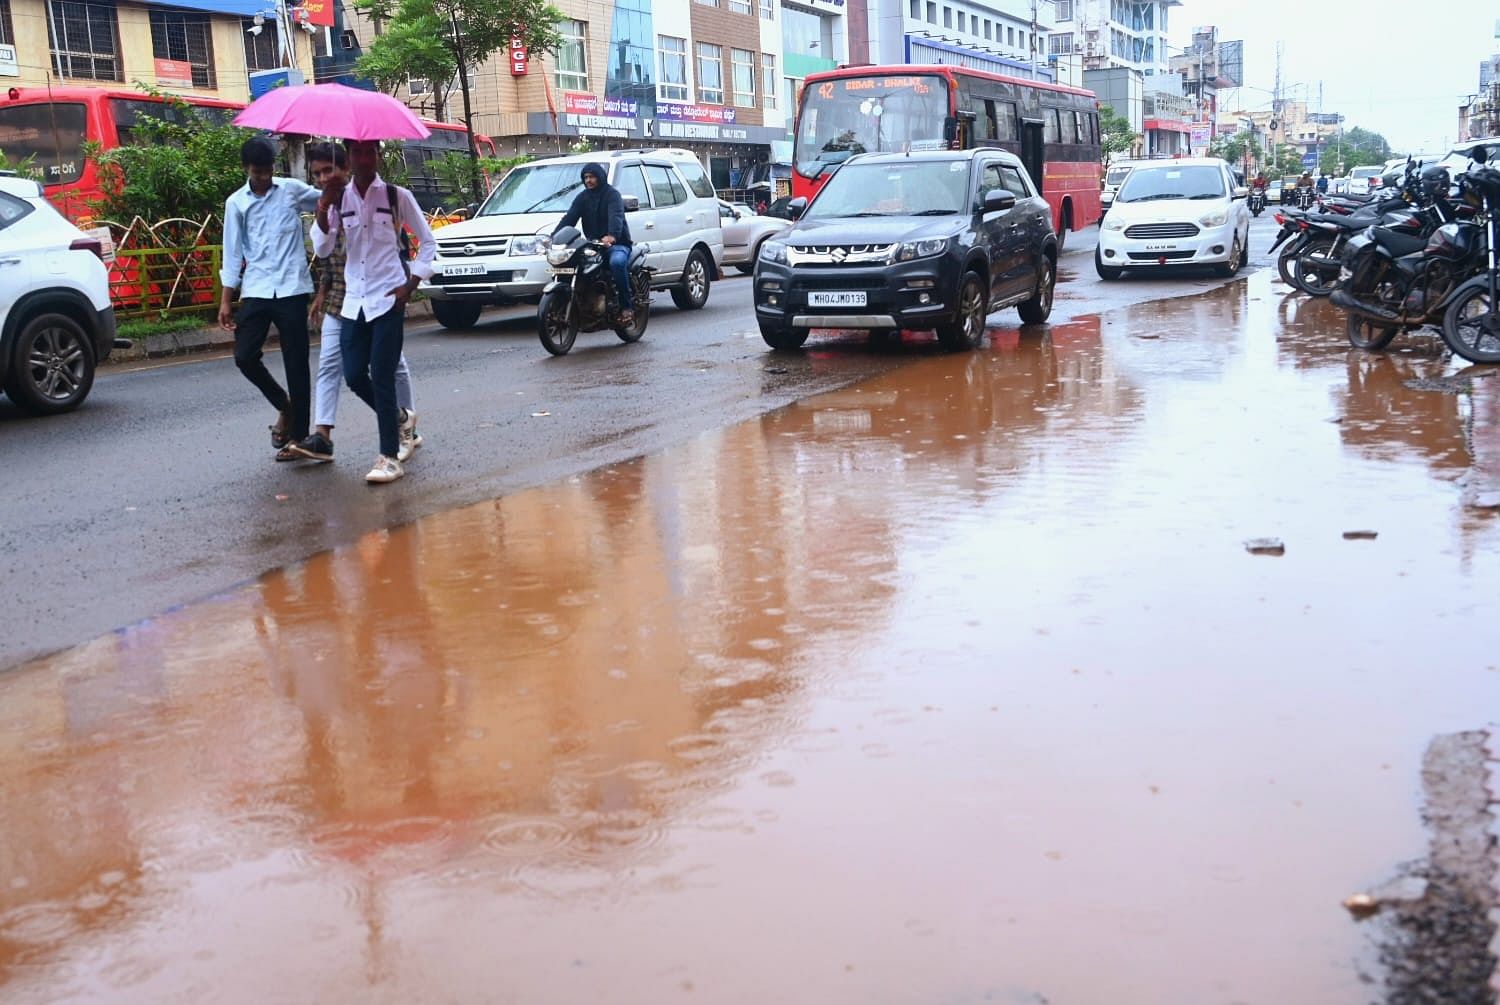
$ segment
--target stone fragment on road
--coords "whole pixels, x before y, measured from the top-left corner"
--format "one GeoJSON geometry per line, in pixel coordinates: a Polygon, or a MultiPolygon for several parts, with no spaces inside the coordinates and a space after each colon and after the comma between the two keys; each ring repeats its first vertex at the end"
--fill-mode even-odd
{"type": "Polygon", "coordinates": [[[1250,539],[1244,542],[1245,550],[1254,555],[1262,555],[1279,556],[1285,554],[1285,546],[1281,539],[1272,537],[1250,539]]]}

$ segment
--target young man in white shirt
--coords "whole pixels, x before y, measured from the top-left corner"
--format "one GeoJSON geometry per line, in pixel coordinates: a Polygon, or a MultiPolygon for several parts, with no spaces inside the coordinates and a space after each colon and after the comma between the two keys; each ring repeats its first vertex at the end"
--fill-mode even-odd
{"type": "Polygon", "coordinates": [[[341,188],[333,184],[324,188],[312,232],[315,256],[329,257],[342,233],[345,253],[345,295],[339,312],[343,320],[340,342],[345,378],[350,388],[376,412],[381,451],[365,480],[375,484],[390,483],[405,474],[398,458],[402,413],[396,398],[395,373],[404,343],[404,307],[422,279],[434,274],[435,240],[418,204],[407,189],[389,185],[378,176],[379,149],[376,141],[353,141],[346,144],[352,180],[341,188]],[[417,240],[417,251],[411,263],[404,260],[400,235],[402,228],[411,230],[417,240]]]}
{"type": "Polygon", "coordinates": [[[307,320],[308,297],[313,292],[299,212],[312,210],[318,199],[318,190],[297,179],[274,177],[275,148],[265,137],[252,137],[241,146],[241,156],[248,183],[227,197],[225,208],[221,283],[223,290],[218,319],[222,328],[235,334],[235,364],[279,412],[277,421],[270,430],[277,461],[302,459],[289,446],[308,435],[311,396],[307,320]],[[262,351],[272,323],[278,330],[287,385],[284,390],[262,363],[262,351]],[[240,301],[237,317],[231,308],[237,295],[240,301]]]}

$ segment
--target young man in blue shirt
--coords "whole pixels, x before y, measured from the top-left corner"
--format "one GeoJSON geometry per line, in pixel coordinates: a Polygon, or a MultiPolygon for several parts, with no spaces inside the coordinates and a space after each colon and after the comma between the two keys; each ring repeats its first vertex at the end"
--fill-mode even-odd
{"type": "Polygon", "coordinates": [[[242,145],[241,158],[248,182],[226,199],[221,280],[223,290],[218,319],[222,329],[235,333],[235,364],[280,414],[270,429],[278,462],[302,459],[290,446],[308,435],[311,401],[308,323],[308,301],[313,289],[300,213],[316,209],[320,191],[300,180],[274,177],[275,148],[267,138],[254,136],[242,145]],[[277,326],[287,386],[284,390],[263,364],[262,352],[271,324],[277,326]],[[237,295],[241,303],[237,316],[231,309],[237,295]]]}

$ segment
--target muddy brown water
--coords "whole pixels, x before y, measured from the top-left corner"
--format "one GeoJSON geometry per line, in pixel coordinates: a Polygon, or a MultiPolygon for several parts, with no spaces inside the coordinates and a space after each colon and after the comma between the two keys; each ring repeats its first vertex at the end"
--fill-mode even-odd
{"type": "MultiPolygon", "coordinates": [[[[1421,752],[1433,734],[1470,728],[1497,708],[1497,520],[1474,502],[1500,487],[1500,377],[1454,375],[1420,339],[1385,357],[1350,352],[1325,305],[1290,305],[1264,274],[1217,292],[1059,324],[1044,336],[1000,328],[981,352],[917,357],[891,374],[698,439],[676,450],[395,529],[0,677],[0,997],[8,1002],[317,1001],[880,1001],[1060,1003],[1368,1002],[1376,966],[1367,938],[1338,905],[1426,847],[1417,813],[1421,752]],[[1247,555],[1242,542],[1269,535],[1286,542],[1282,557],[1247,555]]],[[[813,353],[859,351],[845,340],[814,345],[813,353]]]]}

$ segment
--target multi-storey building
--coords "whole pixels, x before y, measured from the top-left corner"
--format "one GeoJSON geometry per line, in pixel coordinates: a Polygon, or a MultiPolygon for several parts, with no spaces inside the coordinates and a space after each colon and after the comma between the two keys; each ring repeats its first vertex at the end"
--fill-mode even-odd
{"type": "Polygon", "coordinates": [[[250,99],[253,75],[262,88],[275,76],[297,81],[311,77],[316,33],[298,30],[301,19],[291,18],[271,0],[158,0],[152,4],[125,0],[0,0],[0,82],[17,88],[82,85],[127,89],[145,85],[179,93],[241,101],[250,99]]]}
{"type": "Polygon", "coordinates": [[[1054,71],[1047,58],[1046,40],[1051,30],[1051,3],[1022,0],[866,0],[870,61],[882,64],[945,64],[1034,79],[1054,80],[1054,71]]]}

